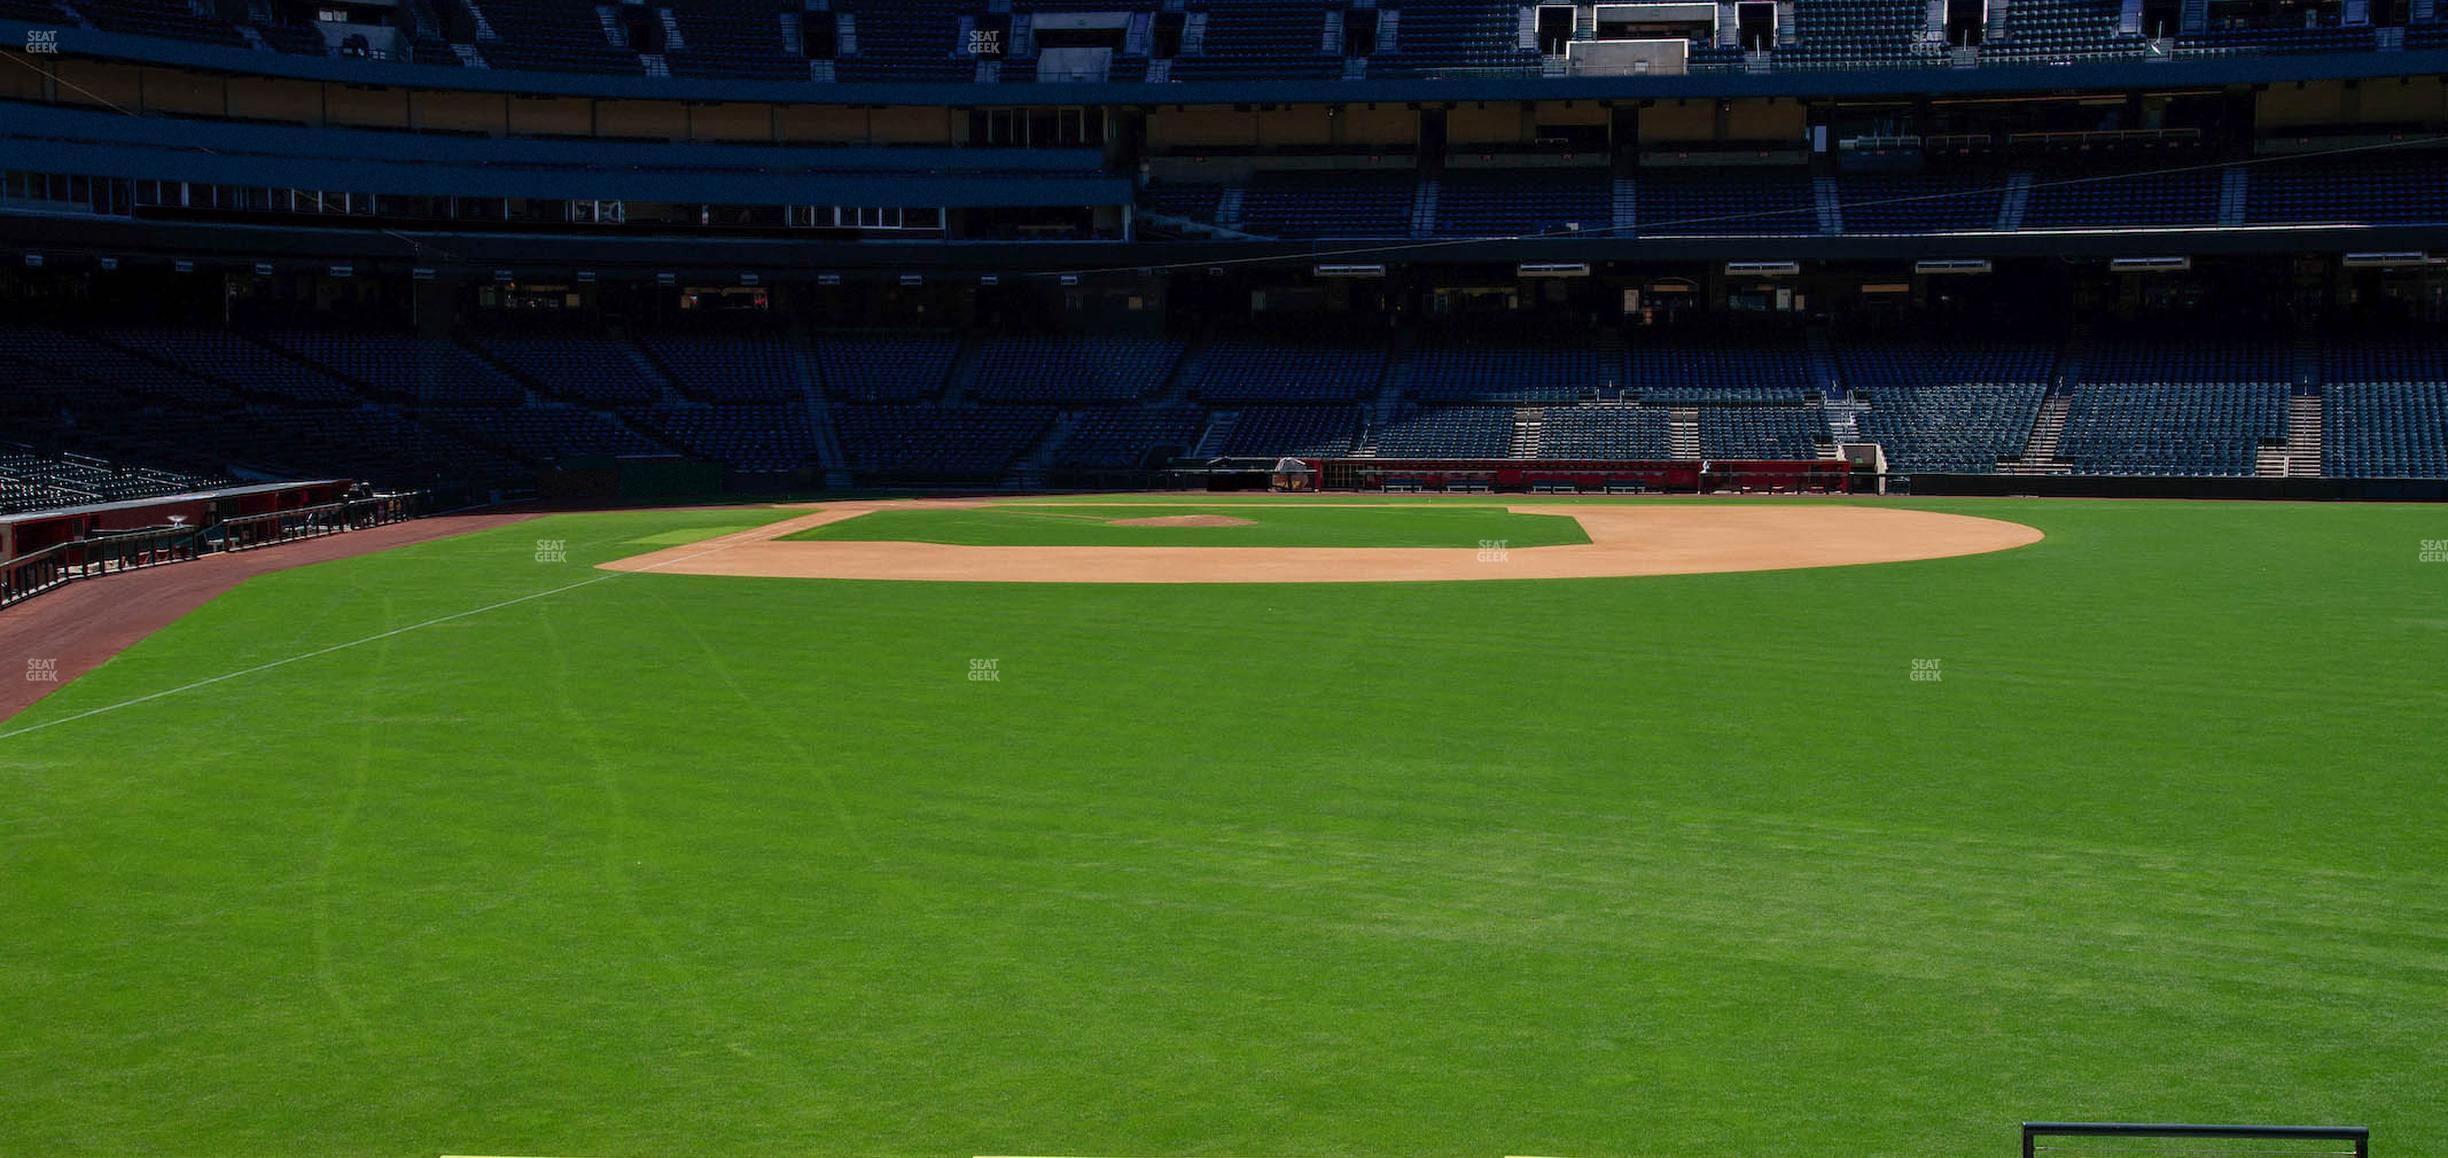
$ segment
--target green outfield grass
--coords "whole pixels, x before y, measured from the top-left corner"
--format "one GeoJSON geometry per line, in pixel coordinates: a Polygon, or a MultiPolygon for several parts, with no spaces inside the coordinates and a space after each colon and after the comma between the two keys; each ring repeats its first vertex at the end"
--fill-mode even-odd
{"type": "Polygon", "coordinates": [[[878,511],[784,536],[801,540],[908,541],[962,545],[1117,546],[1380,547],[1475,548],[1488,541],[1519,547],[1586,544],[1590,541],[1577,522],[1563,514],[1516,514],[1493,505],[1387,506],[1280,500],[1272,504],[1262,502],[1133,504],[1035,503],[940,509],[902,509],[878,511]],[[1244,520],[1247,526],[1117,526],[1113,520],[1217,514],[1244,520]]]}
{"type": "Polygon", "coordinates": [[[4,725],[0,751],[0,1154],[475,1154],[2008,1155],[2022,1118],[2366,1123],[2386,1156],[2448,1154],[2448,565],[2416,562],[2448,515],[2418,506],[1973,501],[1912,504],[2028,521],[2049,538],[2013,552],[1910,564],[1646,579],[1315,586],[932,585],[612,574],[587,565],[789,512],[577,514],[253,580],[4,725]],[[544,591],[553,593],[78,720],[81,712],[544,591]],[[538,538],[567,539],[568,564],[537,563],[538,538]]]}

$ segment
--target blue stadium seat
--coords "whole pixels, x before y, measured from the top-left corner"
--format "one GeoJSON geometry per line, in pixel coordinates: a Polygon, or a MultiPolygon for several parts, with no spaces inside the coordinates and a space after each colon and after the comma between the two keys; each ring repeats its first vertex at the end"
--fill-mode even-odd
{"type": "Polygon", "coordinates": [[[1410,173],[1310,171],[1268,171],[1254,174],[1243,193],[1241,229],[1264,236],[1295,238],[1349,237],[1373,238],[1410,236],[1416,180],[1410,173]]]}
{"type": "Polygon", "coordinates": [[[1544,409],[1538,456],[1544,459],[1569,459],[1639,461],[1660,461],[1672,458],[1669,414],[1664,410],[1623,406],[1570,406],[1544,409]]]}
{"type": "Polygon", "coordinates": [[[1352,451],[1360,411],[1350,406],[1295,406],[1260,406],[1242,410],[1225,441],[1223,453],[1233,456],[1343,456],[1352,451]]]}
{"type": "Polygon", "coordinates": [[[1091,338],[1042,336],[985,339],[978,354],[971,394],[984,401],[1056,403],[1120,402],[1139,398],[1156,390],[1168,378],[1183,348],[1178,339],[1114,337],[1091,338]]]}
{"type": "Polygon", "coordinates": [[[1378,455],[1385,458],[1455,458],[1474,459],[1503,458],[1509,454],[1514,430],[1515,409],[1509,407],[1451,406],[1422,409],[1395,419],[1378,433],[1378,455]]]}
{"type": "Polygon", "coordinates": [[[1364,346],[1223,339],[1214,342],[1191,355],[1183,376],[1191,395],[1211,403],[1266,401],[1301,402],[1347,401],[1375,388],[1385,373],[1386,355],[1382,349],[1364,346]]]}

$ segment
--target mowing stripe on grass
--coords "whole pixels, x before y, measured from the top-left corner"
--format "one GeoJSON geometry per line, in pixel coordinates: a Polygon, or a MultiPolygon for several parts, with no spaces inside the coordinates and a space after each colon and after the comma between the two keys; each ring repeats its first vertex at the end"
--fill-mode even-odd
{"type": "Polygon", "coordinates": [[[728,542],[702,551],[629,572],[608,572],[570,584],[434,618],[128,699],[41,723],[0,732],[0,742],[256,674],[428,628],[605,582],[625,574],[646,574],[742,545],[738,542],[728,542]]]}

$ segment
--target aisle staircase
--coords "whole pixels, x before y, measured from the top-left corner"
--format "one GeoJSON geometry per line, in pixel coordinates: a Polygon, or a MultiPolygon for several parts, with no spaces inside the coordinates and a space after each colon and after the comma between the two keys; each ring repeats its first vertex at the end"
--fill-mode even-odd
{"type": "Polygon", "coordinates": [[[1862,441],[1857,418],[1870,408],[1868,403],[1856,398],[1837,398],[1831,396],[1822,398],[1821,406],[1836,445],[1862,441]]]}
{"type": "Polygon", "coordinates": [[[2239,166],[2225,170],[2223,176],[2219,199],[2218,222],[2223,227],[2237,227],[2245,224],[2251,174],[2247,168],[2239,166]]]}
{"type": "Polygon", "coordinates": [[[2070,396],[2060,393],[2053,393],[2045,397],[2037,414],[2023,454],[2017,459],[2001,461],[1998,466],[1999,473],[2015,475],[2056,475],[2073,473],[2071,465],[2059,460],[2057,455],[2070,407],[2070,396]]]}
{"type": "Polygon", "coordinates": [[[2260,446],[2256,454],[2256,474],[2262,477],[2320,477],[2322,470],[2322,451],[2324,431],[2324,397],[2315,387],[2308,391],[2295,393],[2289,399],[2288,434],[2284,443],[2260,446]]]}
{"type": "Polygon", "coordinates": [[[2030,171],[2015,171],[2008,176],[2005,194],[2001,202],[1996,228],[2002,232],[2013,232],[2020,229],[2027,211],[2033,184],[2033,177],[2030,171]]]}
{"type": "Polygon", "coordinates": [[[854,483],[833,422],[829,405],[823,392],[811,352],[794,345],[788,361],[808,412],[815,440],[818,462],[828,489],[847,489],[854,483]]]}
{"type": "Polygon", "coordinates": [[[1015,463],[1002,481],[1003,489],[1026,490],[1044,489],[1046,477],[1055,454],[1083,423],[1086,414],[1080,411],[1064,411],[1058,414],[1054,424],[1032,450],[1015,463]]]}
{"type": "Polygon", "coordinates": [[[1823,235],[1839,235],[1844,233],[1842,203],[1833,176],[1818,176],[1813,179],[1815,208],[1818,230],[1823,235]]]}
{"type": "Polygon", "coordinates": [[[1229,228],[1237,227],[1241,223],[1245,186],[1238,184],[1225,186],[1219,195],[1216,212],[1216,224],[1229,228]]]}
{"type": "Polygon", "coordinates": [[[1540,454],[1544,409],[1536,407],[1522,407],[1515,410],[1512,438],[1508,450],[1508,457],[1519,459],[1536,459],[1540,454]]]}
{"type": "Polygon", "coordinates": [[[1194,458],[1212,458],[1220,455],[1230,433],[1239,418],[1239,411],[1217,411],[1211,414],[1206,428],[1192,448],[1190,456],[1194,458]]]}
{"type": "Polygon", "coordinates": [[[1669,445],[1672,456],[1678,459],[1697,459],[1701,457],[1701,441],[1698,429],[1697,408],[1682,407],[1669,410],[1669,445]]]}

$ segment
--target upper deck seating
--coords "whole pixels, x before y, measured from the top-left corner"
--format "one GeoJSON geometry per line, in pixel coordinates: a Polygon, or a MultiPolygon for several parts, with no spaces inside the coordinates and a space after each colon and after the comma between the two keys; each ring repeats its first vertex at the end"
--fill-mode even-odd
{"type": "Polygon", "coordinates": [[[1720,172],[1662,169],[1644,171],[1636,180],[1638,236],[1780,236],[1811,235],[1820,232],[1811,180],[1802,171],[1720,172]]]}
{"type": "Polygon", "coordinates": [[[1232,80],[1329,79],[1341,76],[1345,68],[1339,50],[1329,52],[1325,47],[1325,7],[1314,0],[1210,0],[1191,11],[1205,18],[1202,52],[1181,54],[1172,63],[1171,74],[1178,80],[1232,80]]]}
{"type": "Polygon", "coordinates": [[[1612,181],[1603,170],[1524,169],[1520,170],[1448,170],[1439,183],[1435,232],[1446,237],[1500,237],[1588,232],[1604,235],[1613,225],[1612,181]]]}
{"type": "Polygon", "coordinates": [[[1411,173],[1311,171],[1266,171],[1254,175],[1243,192],[1241,229],[1265,236],[1296,238],[1341,237],[1371,238],[1409,236],[1416,183],[1411,173]]]}

